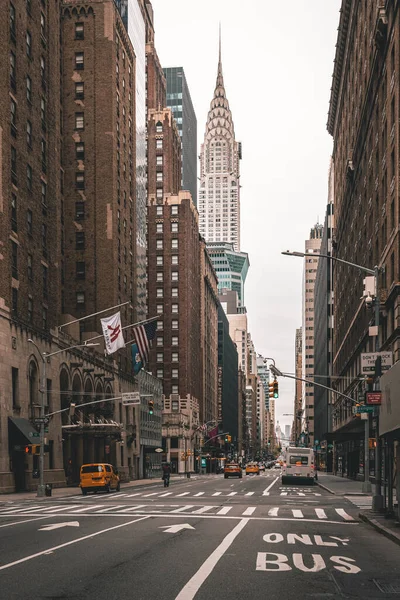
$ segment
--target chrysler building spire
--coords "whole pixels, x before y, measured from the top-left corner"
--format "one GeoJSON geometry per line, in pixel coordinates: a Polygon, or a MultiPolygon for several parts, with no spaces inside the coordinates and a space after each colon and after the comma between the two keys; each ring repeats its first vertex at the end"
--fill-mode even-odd
{"type": "Polygon", "coordinates": [[[216,84],[213,97],[211,101],[206,124],[204,142],[201,147],[200,163],[200,189],[199,198],[200,232],[207,242],[224,242],[231,243],[237,252],[240,248],[240,197],[239,176],[240,144],[236,142],[232,117],[224,85],[222,66],[221,37],[221,30],[219,30],[219,47],[218,64],[216,84]]]}

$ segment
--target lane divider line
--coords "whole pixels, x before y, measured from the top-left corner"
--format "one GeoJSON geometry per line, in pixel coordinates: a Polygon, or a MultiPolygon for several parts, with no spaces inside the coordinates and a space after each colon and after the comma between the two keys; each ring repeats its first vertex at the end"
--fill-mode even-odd
{"type": "Polygon", "coordinates": [[[263,492],[263,496],[265,495],[269,495],[269,491],[278,480],[280,479],[279,476],[274,479],[274,480],[263,492]]]}

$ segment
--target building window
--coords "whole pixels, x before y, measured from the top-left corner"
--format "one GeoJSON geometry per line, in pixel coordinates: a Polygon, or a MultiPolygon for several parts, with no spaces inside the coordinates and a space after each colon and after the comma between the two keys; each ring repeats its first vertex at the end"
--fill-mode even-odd
{"type": "Polygon", "coordinates": [[[75,182],[76,180],[76,189],[80,190],[84,190],[85,188],[85,176],[84,172],[80,172],[76,173],[75,182]]]}
{"type": "Polygon", "coordinates": [[[176,368],[172,369],[172,378],[176,378],[174,379],[178,378],[179,374],[178,375],[178,370],[179,369],[176,368]]]}
{"type": "Polygon", "coordinates": [[[163,127],[161,122],[160,121],[156,123],[156,133],[162,133],[163,131],[163,127]]]}
{"type": "Polygon", "coordinates": [[[83,130],[84,128],[84,113],[80,112],[79,113],[75,113],[75,129],[79,130],[83,130]]]}
{"type": "Polygon", "coordinates": [[[156,373],[157,378],[162,379],[163,377],[163,369],[157,369],[156,373]]]}
{"type": "Polygon", "coordinates": [[[29,297],[28,300],[28,322],[31,323],[33,322],[33,299],[29,297]]]}
{"type": "Polygon", "coordinates": [[[163,206],[157,206],[156,209],[156,215],[158,216],[162,216],[163,214],[163,206]]]}
{"type": "Polygon", "coordinates": [[[162,166],[163,164],[163,157],[162,155],[158,155],[156,158],[156,165],[158,166],[162,166]]]}
{"type": "Polygon", "coordinates": [[[179,324],[178,320],[175,320],[175,319],[171,321],[171,328],[176,330],[177,328],[178,330],[178,324],[179,324]]]}
{"type": "Polygon", "coordinates": [[[171,276],[171,280],[174,281],[178,281],[179,274],[178,271],[172,271],[171,276]]]}
{"type": "Polygon", "coordinates": [[[84,142],[77,142],[75,146],[76,152],[76,159],[79,160],[83,160],[85,157],[85,147],[84,142]]]}
{"type": "Polygon", "coordinates": [[[158,282],[162,282],[163,280],[163,273],[164,272],[160,271],[158,273],[157,271],[156,277],[156,281],[158,282]]]}
{"type": "Polygon", "coordinates": [[[171,264],[174,265],[178,265],[178,255],[173,255],[171,258],[171,264]]]}
{"type": "Polygon", "coordinates": [[[157,288],[156,295],[158,298],[162,298],[163,296],[163,288],[157,288]]]}
{"type": "Polygon", "coordinates": [[[156,232],[159,233],[163,233],[163,223],[157,223],[156,226],[156,232]]]}
{"type": "Polygon", "coordinates": [[[42,223],[42,232],[41,230],[42,236],[42,253],[44,257],[47,257],[47,225],[44,223],[42,223]]]}
{"type": "Polygon", "coordinates": [[[156,175],[156,181],[158,182],[162,182],[163,180],[163,173],[161,172],[157,172],[156,175]]]}
{"type": "Polygon", "coordinates": [[[11,241],[11,260],[12,272],[12,276],[14,279],[18,279],[18,244],[15,242],[11,241]]]}
{"type": "Polygon", "coordinates": [[[15,138],[17,134],[16,124],[17,126],[17,105],[15,101],[11,98],[10,102],[10,106],[11,128],[11,133],[15,138]]]}
{"type": "Polygon", "coordinates": [[[32,104],[32,81],[30,77],[28,75],[26,78],[26,95],[28,103],[32,104]]]}
{"type": "Polygon", "coordinates": [[[47,206],[47,184],[43,181],[41,181],[41,198],[42,206],[46,208],[47,206]]]}
{"type": "Polygon", "coordinates": [[[163,241],[162,239],[158,239],[156,242],[156,249],[158,250],[162,250],[163,248],[163,241]]]}
{"type": "Polygon", "coordinates": [[[48,296],[48,268],[44,265],[42,265],[42,276],[43,290],[43,294],[44,298],[47,298],[48,296]]]}
{"type": "Polygon", "coordinates": [[[83,220],[85,217],[85,203],[83,202],[76,202],[75,205],[75,219],[78,220],[83,220]]]}
{"type": "Polygon", "coordinates": [[[19,385],[18,376],[19,372],[18,368],[16,368],[12,367],[12,401],[13,409],[20,408],[19,399],[19,385]]]}
{"type": "Polygon", "coordinates": [[[157,346],[163,346],[163,337],[161,336],[159,337],[157,337],[157,346]]]}
{"type": "Polygon", "coordinates": [[[173,233],[177,233],[178,231],[178,223],[176,222],[172,222],[171,225],[171,232],[173,233]]]}
{"type": "Polygon", "coordinates": [[[17,152],[15,148],[16,147],[11,146],[11,179],[13,184],[17,186],[17,152]]]}
{"type": "Polygon", "coordinates": [[[163,266],[163,256],[160,255],[156,257],[156,262],[157,266],[163,266]]]}
{"type": "Polygon", "coordinates": [[[11,227],[12,231],[16,232],[18,231],[17,224],[17,198],[16,194],[12,193],[11,198],[11,227]]]}
{"type": "Polygon", "coordinates": [[[171,307],[171,312],[174,313],[178,313],[178,304],[172,304],[171,307]]]}
{"type": "Polygon", "coordinates": [[[16,88],[16,56],[14,52],[10,50],[10,85],[15,92],[16,88]]]}
{"type": "Polygon", "coordinates": [[[27,187],[28,191],[32,192],[32,168],[28,163],[27,165],[26,171],[27,181],[27,187]]]}
{"type": "Polygon", "coordinates": [[[16,13],[14,5],[10,2],[10,15],[9,13],[10,20],[9,25],[10,23],[10,34],[13,41],[16,41],[16,13]]]}
{"type": "Polygon", "coordinates": [[[46,38],[46,21],[45,16],[42,11],[41,14],[41,21],[40,19],[41,27],[41,34],[42,42],[45,42],[46,38]]]}
{"type": "Polygon", "coordinates": [[[163,197],[163,189],[161,188],[157,188],[156,193],[156,198],[158,199],[162,199],[163,197]]]}
{"type": "Polygon", "coordinates": [[[26,136],[27,144],[29,148],[32,148],[32,125],[30,121],[28,120],[27,119],[26,132],[26,136]]]}
{"type": "Polygon", "coordinates": [[[171,357],[172,362],[178,362],[178,352],[172,352],[171,357]]]}
{"type": "Polygon", "coordinates": [[[178,297],[178,289],[177,287],[173,287],[171,291],[172,298],[173,297],[178,297]]]}
{"type": "Polygon", "coordinates": [[[32,39],[31,34],[28,30],[26,33],[26,53],[29,58],[32,58],[32,39]]]}
{"type": "Polygon", "coordinates": [[[47,328],[47,314],[48,312],[46,307],[42,307],[42,329],[46,330],[47,328]]]}
{"type": "Polygon", "coordinates": [[[179,342],[178,341],[178,336],[172,336],[171,341],[171,345],[173,346],[177,346],[179,342]]]}
{"type": "Polygon", "coordinates": [[[85,278],[85,262],[83,261],[77,261],[76,264],[76,279],[84,280],[85,278]]]}
{"type": "Polygon", "coordinates": [[[178,385],[172,385],[171,388],[171,393],[177,394],[179,393],[178,390],[178,385]]]}
{"type": "Polygon", "coordinates": [[[33,258],[32,254],[28,254],[27,259],[27,270],[28,278],[31,282],[33,279],[33,258]]]}
{"type": "Polygon", "coordinates": [[[171,206],[171,215],[174,216],[178,215],[178,205],[175,205],[171,206]]]}
{"type": "Polygon", "coordinates": [[[161,139],[157,139],[156,142],[156,148],[158,149],[162,149],[163,147],[163,140],[161,139]]]}
{"type": "Polygon", "coordinates": [[[159,320],[157,322],[157,330],[163,330],[163,321],[159,320]]]}
{"type": "Polygon", "coordinates": [[[18,289],[13,287],[12,290],[12,310],[14,315],[17,315],[18,311],[18,289]]]}
{"type": "Polygon", "coordinates": [[[29,208],[27,211],[27,232],[29,236],[32,236],[32,212],[29,208]]]}
{"type": "Polygon", "coordinates": [[[76,303],[77,307],[83,307],[85,304],[85,293],[83,292],[77,292],[76,295],[76,303]]]}
{"type": "Polygon", "coordinates": [[[40,68],[42,84],[43,88],[47,87],[46,86],[46,66],[45,59],[42,55],[41,57],[40,62],[40,68]]]}
{"type": "Polygon", "coordinates": [[[42,137],[41,144],[41,156],[42,170],[45,174],[46,173],[47,167],[47,146],[46,142],[42,137]]]}
{"type": "Polygon", "coordinates": [[[79,52],[75,53],[75,66],[76,70],[83,70],[84,68],[84,53],[82,52],[79,52]]]}
{"type": "Polygon", "coordinates": [[[157,304],[156,310],[158,315],[163,313],[163,305],[161,304],[157,304]]]}
{"type": "Polygon", "coordinates": [[[157,356],[157,362],[163,362],[163,354],[162,352],[158,352],[156,356],[157,356]]]}
{"type": "Polygon", "coordinates": [[[84,83],[82,82],[77,82],[79,83],[75,83],[75,99],[83,99],[84,97],[84,83]]]}
{"type": "Polygon", "coordinates": [[[76,232],[75,237],[76,235],[76,250],[84,250],[85,248],[85,233],[83,232],[76,232]]]}
{"type": "Polygon", "coordinates": [[[80,40],[84,39],[84,23],[80,22],[76,22],[78,23],[75,23],[75,39],[79,39],[80,40]]]}
{"type": "Polygon", "coordinates": [[[41,100],[41,125],[43,130],[45,131],[46,129],[46,102],[45,98],[42,97],[41,100]]]}
{"type": "Polygon", "coordinates": [[[171,248],[174,249],[178,249],[178,239],[172,239],[171,242],[171,248]]]}

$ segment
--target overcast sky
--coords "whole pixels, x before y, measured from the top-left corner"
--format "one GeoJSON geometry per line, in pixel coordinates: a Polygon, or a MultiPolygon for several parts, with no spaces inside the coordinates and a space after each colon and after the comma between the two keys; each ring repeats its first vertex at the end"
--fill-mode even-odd
{"type": "MultiPolygon", "coordinates": [[[[222,60],[225,88],[232,112],[237,142],[242,141],[243,157],[241,164],[241,250],[249,253],[250,267],[245,287],[245,303],[248,313],[249,327],[257,352],[274,359],[282,371],[294,372],[295,331],[301,324],[303,259],[281,256],[282,249],[303,250],[311,228],[317,221],[324,222],[326,204],[329,161],[332,148],[332,139],[326,131],[326,126],[341,0],[229,0],[152,0],[155,18],[155,44],[162,66],[183,66],[197,117],[199,145],[203,140],[206,120],[216,81],[218,54],[218,28],[221,21],[222,35],[222,60]]],[[[292,423],[292,417],[282,414],[293,413],[294,381],[279,379],[280,397],[276,402],[276,418],[281,424],[292,423]]]]}

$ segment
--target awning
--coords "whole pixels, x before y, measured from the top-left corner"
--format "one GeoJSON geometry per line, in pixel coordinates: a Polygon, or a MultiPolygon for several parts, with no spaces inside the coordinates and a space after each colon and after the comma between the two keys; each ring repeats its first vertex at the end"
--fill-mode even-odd
{"type": "Polygon", "coordinates": [[[9,446],[24,445],[38,443],[37,431],[27,419],[23,418],[12,417],[8,417],[9,446]]]}

